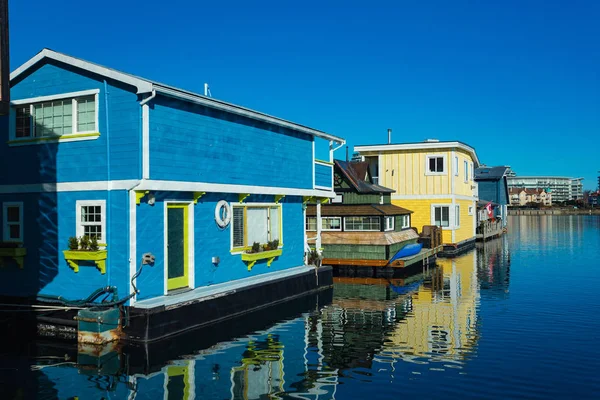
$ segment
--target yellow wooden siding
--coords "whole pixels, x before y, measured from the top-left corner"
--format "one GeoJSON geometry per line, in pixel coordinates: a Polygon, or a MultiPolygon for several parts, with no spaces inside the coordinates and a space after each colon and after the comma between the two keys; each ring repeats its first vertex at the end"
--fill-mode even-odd
{"type": "MultiPolygon", "coordinates": [[[[431,225],[431,204],[450,204],[452,199],[424,199],[416,200],[412,199],[410,200],[392,200],[392,204],[411,210],[414,214],[411,214],[411,226],[417,228],[418,232],[421,233],[424,225],[431,225]]],[[[443,243],[452,243],[452,234],[450,229],[444,229],[442,235],[443,243]]]]}
{"type": "Polygon", "coordinates": [[[474,238],[473,225],[474,227],[474,221],[476,217],[476,212],[474,209],[473,215],[468,215],[468,210],[470,206],[473,206],[473,201],[463,200],[457,200],[456,204],[460,206],[460,227],[456,230],[455,237],[455,244],[465,240],[474,238]]]}
{"type": "Polygon", "coordinates": [[[381,154],[380,175],[379,184],[396,190],[396,195],[442,195],[451,193],[451,181],[449,178],[449,172],[451,165],[451,152],[446,151],[416,150],[407,150],[381,154]],[[442,175],[426,175],[427,155],[439,155],[445,157],[445,169],[446,173],[442,175]]]}
{"type": "Polygon", "coordinates": [[[458,176],[454,176],[455,184],[454,193],[458,195],[473,196],[473,191],[472,186],[475,184],[473,180],[473,174],[471,170],[474,163],[472,157],[466,152],[459,150],[454,152],[456,157],[457,155],[459,162],[458,168],[459,172],[458,176]],[[466,183],[464,179],[465,169],[464,164],[465,160],[467,162],[469,171],[468,172],[468,180],[466,183]]]}

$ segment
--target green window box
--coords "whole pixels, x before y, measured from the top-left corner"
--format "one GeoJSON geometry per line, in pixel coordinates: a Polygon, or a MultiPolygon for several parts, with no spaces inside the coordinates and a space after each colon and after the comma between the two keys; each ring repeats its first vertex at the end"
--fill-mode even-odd
{"type": "Polygon", "coordinates": [[[247,263],[249,272],[258,260],[267,259],[267,266],[271,267],[270,266],[274,259],[282,254],[282,249],[278,249],[276,250],[272,250],[264,251],[256,253],[242,253],[242,260],[247,263]]]}
{"type": "Polygon", "coordinates": [[[2,265],[2,258],[6,257],[11,258],[16,262],[20,269],[23,269],[24,263],[24,258],[26,255],[26,248],[18,247],[10,247],[8,248],[0,248],[0,265],[2,265]]]}
{"type": "Polygon", "coordinates": [[[66,260],[70,267],[73,268],[74,272],[79,272],[79,261],[91,261],[95,263],[96,267],[100,270],[101,274],[106,274],[106,268],[107,250],[91,251],[65,250],[63,253],[66,260]]]}

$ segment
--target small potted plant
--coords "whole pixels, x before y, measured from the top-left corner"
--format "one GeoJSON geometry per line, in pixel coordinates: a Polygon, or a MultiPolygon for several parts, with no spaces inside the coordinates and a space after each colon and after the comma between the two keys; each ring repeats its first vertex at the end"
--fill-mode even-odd
{"type": "Polygon", "coordinates": [[[107,250],[99,248],[98,240],[96,236],[88,236],[86,235],[78,239],[77,237],[70,237],[68,241],[68,250],[63,251],[64,256],[68,264],[75,272],[79,272],[80,262],[93,262],[103,275],[106,271],[107,250]]]}

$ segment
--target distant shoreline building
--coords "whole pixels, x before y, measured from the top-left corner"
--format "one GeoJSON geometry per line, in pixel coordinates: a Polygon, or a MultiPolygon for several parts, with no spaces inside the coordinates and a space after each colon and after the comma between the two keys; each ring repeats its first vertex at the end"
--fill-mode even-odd
{"type": "Polygon", "coordinates": [[[573,200],[583,199],[583,178],[578,178],[551,176],[508,176],[507,179],[509,189],[521,188],[525,189],[544,190],[552,194],[552,202],[555,203],[573,200]]]}

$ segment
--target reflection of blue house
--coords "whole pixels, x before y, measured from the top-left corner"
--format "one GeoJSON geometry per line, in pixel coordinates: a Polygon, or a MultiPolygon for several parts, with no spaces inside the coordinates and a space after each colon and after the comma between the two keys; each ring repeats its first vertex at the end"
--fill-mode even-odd
{"type": "MultiPolygon", "coordinates": [[[[180,309],[178,305],[209,296],[216,299],[233,290],[238,297],[219,312],[241,312],[246,307],[257,307],[269,292],[269,302],[317,288],[314,272],[303,264],[306,241],[304,218],[305,202],[334,197],[331,164],[335,145],[344,143],[341,138],[282,119],[138,77],[45,49],[11,74],[11,116],[4,117],[0,146],[1,260],[6,266],[0,270],[0,294],[12,296],[61,295],[70,298],[85,298],[98,287],[115,286],[120,296],[133,295],[128,304],[145,315],[148,324],[160,308],[180,309]],[[69,237],[96,237],[100,248],[67,252],[69,237]],[[143,253],[153,253],[156,262],[134,281],[143,253]],[[329,162],[315,160],[316,141],[329,147],[329,162]],[[247,254],[253,243],[260,243],[261,253],[247,254]],[[135,296],[131,281],[135,282],[140,294],[135,296]]],[[[184,329],[186,325],[171,326],[162,321],[160,335],[184,329]]],[[[206,318],[219,318],[218,313],[206,318]]]]}
{"type": "Polygon", "coordinates": [[[507,172],[510,168],[505,166],[491,167],[483,166],[475,170],[475,180],[478,185],[479,200],[482,203],[492,202],[494,209],[494,217],[502,219],[504,228],[506,225],[507,207],[509,203],[509,194],[507,180],[507,172]]]}

